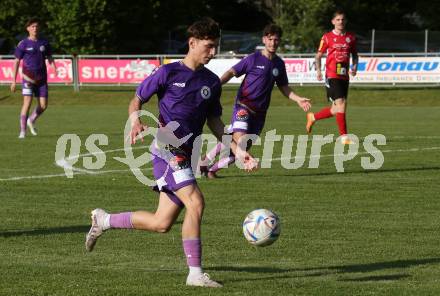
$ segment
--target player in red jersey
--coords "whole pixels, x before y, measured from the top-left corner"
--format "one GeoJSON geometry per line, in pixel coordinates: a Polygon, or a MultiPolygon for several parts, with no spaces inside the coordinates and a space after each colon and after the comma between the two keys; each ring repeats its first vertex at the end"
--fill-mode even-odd
{"type": "Polygon", "coordinates": [[[352,144],[352,141],[346,136],[347,132],[346,121],[346,104],[349,82],[349,74],[355,76],[357,71],[358,61],[358,57],[356,45],[356,38],[354,34],[345,31],[346,20],[345,13],[339,10],[334,13],[331,23],[335,26],[333,30],[324,34],[320,42],[319,48],[315,58],[317,73],[317,78],[320,82],[323,79],[321,71],[321,58],[327,52],[325,76],[325,84],[327,92],[327,98],[332,104],[316,113],[308,112],[307,119],[306,129],[309,134],[315,121],[335,116],[341,138],[343,144],[352,144]],[[350,55],[352,58],[352,64],[350,70],[350,55]]]}

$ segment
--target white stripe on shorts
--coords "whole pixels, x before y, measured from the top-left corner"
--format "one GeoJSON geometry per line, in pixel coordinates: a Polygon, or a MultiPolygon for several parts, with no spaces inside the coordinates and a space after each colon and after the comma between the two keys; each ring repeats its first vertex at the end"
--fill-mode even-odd
{"type": "Polygon", "coordinates": [[[24,96],[32,96],[33,94],[33,93],[32,89],[28,88],[24,88],[23,86],[22,93],[24,96]]]}
{"type": "Polygon", "coordinates": [[[246,122],[238,121],[234,121],[232,125],[232,128],[235,129],[240,129],[247,130],[248,128],[248,123],[246,122]]]}
{"type": "Polygon", "coordinates": [[[177,184],[184,182],[184,181],[193,180],[195,179],[192,169],[193,168],[188,168],[184,169],[178,170],[172,173],[173,176],[176,183],[177,184]]]}

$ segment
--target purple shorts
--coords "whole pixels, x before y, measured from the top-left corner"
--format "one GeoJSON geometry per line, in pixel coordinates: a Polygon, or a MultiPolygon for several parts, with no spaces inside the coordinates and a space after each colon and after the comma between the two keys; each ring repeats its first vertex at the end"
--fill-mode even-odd
{"type": "Polygon", "coordinates": [[[174,192],[184,187],[192,184],[196,184],[196,180],[191,167],[191,159],[183,150],[174,148],[167,151],[166,155],[157,156],[153,156],[153,173],[156,180],[156,185],[153,190],[166,193],[171,200],[180,207],[183,208],[184,206],[183,202],[174,193],[174,192]]]}
{"type": "Polygon", "coordinates": [[[23,80],[22,87],[22,92],[23,96],[33,96],[37,98],[41,97],[48,98],[48,85],[46,81],[46,83],[37,85],[25,80],[23,80]]]}
{"type": "Polygon", "coordinates": [[[231,120],[231,124],[233,132],[243,132],[247,134],[251,134],[260,135],[265,123],[265,115],[259,115],[245,107],[237,104],[235,104],[231,120]]]}

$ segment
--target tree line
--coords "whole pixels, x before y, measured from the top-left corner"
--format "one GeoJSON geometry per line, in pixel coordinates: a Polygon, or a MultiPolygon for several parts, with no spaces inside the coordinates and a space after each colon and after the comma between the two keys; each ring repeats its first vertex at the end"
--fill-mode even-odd
{"type": "Polygon", "coordinates": [[[275,22],[281,25],[284,30],[283,42],[294,45],[297,50],[309,50],[316,47],[322,33],[331,28],[330,20],[334,9],[340,8],[346,11],[349,22],[347,27],[352,31],[376,29],[389,30],[419,30],[424,29],[439,30],[440,24],[437,19],[440,14],[440,6],[434,1],[426,0],[410,1],[406,0],[396,1],[362,0],[261,0],[257,1],[243,0],[160,0],[35,0],[31,1],[19,0],[1,0],[0,5],[0,53],[4,54],[11,53],[17,42],[27,34],[24,25],[29,17],[36,16],[43,20],[43,33],[52,43],[56,54],[150,54],[163,53],[166,41],[173,40],[185,41],[185,28],[195,20],[203,16],[210,16],[220,23],[223,30],[254,32],[261,31],[266,23],[275,22]]]}

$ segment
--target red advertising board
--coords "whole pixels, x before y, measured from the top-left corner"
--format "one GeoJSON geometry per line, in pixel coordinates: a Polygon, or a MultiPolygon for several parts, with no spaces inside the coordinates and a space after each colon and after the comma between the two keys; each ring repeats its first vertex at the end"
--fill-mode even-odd
{"type": "MultiPolygon", "coordinates": [[[[54,59],[59,73],[55,73],[53,69],[47,62],[48,78],[48,83],[61,83],[70,84],[73,82],[72,67],[72,59],[54,59]]],[[[13,81],[13,70],[14,60],[10,59],[0,60],[0,83],[9,83],[13,81]]],[[[18,83],[22,81],[21,70],[21,66],[20,66],[16,81],[19,82],[18,83]]]]}
{"type": "Polygon", "coordinates": [[[160,65],[160,60],[130,59],[123,59],[119,60],[113,59],[81,59],[78,61],[79,81],[81,84],[90,83],[110,84],[121,83],[140,83],[153,72],[152,71],[160,65]]]}

